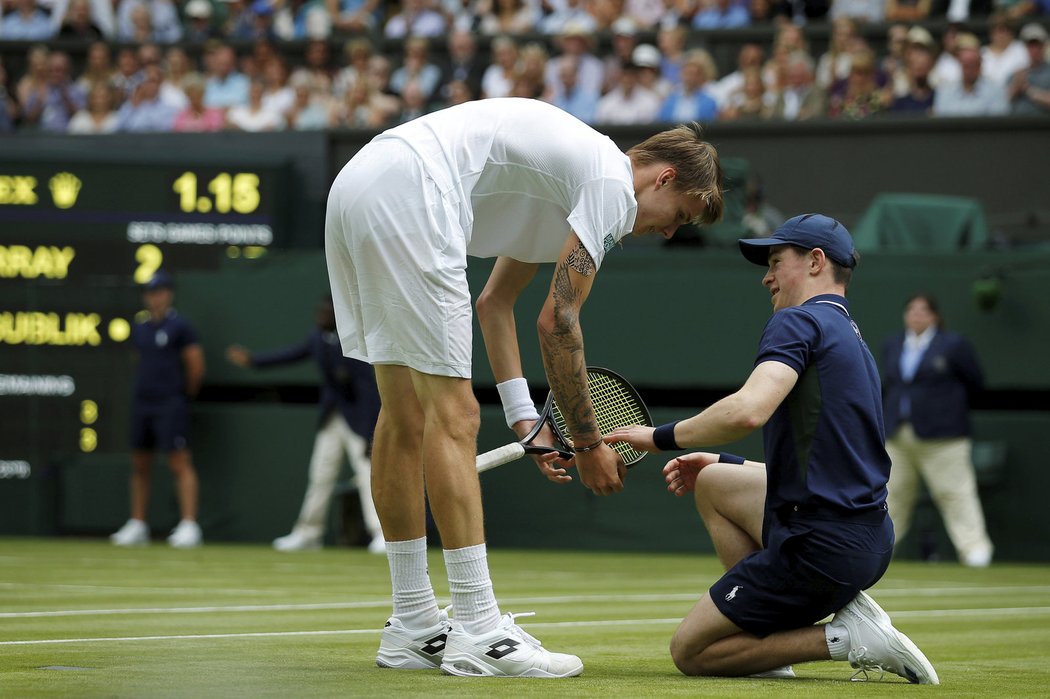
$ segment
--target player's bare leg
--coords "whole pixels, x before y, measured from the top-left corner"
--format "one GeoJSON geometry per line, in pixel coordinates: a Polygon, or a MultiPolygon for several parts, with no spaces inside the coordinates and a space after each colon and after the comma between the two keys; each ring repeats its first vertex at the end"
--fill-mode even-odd
{"type": "Polygon", "coordinates": [[[202,536],[201,529],[197,521],[199,494],[198,477],[193,465],[191,452],[185,448],[172,450],[168,455],[168,464],[174,477],[176,490],[180,505],[181,519],[167,540],[170,545],[177,548],[195,548],[201,544],[202,536]]]}
{"type": "Polygon", "coordinates": [[[374,436],[371,474],[372,496],[386,540],[386,554],[390,568],[394,609],[383,630],[376,658],[378,667],[403,670],[434,669],[440,666],[449,627],[447,615],[439,610],[428,572],[422,443],[425,425],[423,412],[413,387],[410,368],[394,365],[375,365],[375,371],[382,404],[374,436]]]}
{"type": "Polygon", "coordinates": [[[744,676],[767,671],[800,662],[831,659],[822,625],[775,633],[761,639],[744,632],[721,613],[706,593],[688,614],[676,631],[671,642],[671,654],[676,666],[683,674],[713,676],[744,676]]]}
{"type": "Polygon", "coordinates": [[[750,553],[761,548],[762,521],[766,487],[766,473],[763,467],[744,464],[711,464],[698,473],[694,490],[697,509],[705,524],[720,560],[727,570],[750,553]]]}
{"type": "Polygon", "coordinates": [[[405,541],[425,537],[426,531],[422,449],[424,428],[424,416],[413,386],[409,367],[394,365],[375,365],[375,371],[382,404],[374,434],[371,479],[373,500],[387,541],[405,541]]]}
{"type": "Polygon", "coordinates": [[[168,463],[174,477],[182,520],[196,521],[198,515],[199,489],[198,477],[192,459],[192,453],[187,449],[176,449],[168,454],[168,463]]]}
{"type": "Polygon", "coordinates": [[[132,465],[130,477],[130,492],[131,518],[140,521],[146,521],[147,511],[151,488],[151,473],[153,458],[152,452],[145,450],[134,450],[131,457],[132,465]]]}
{"type": "Polygon", "coordinates": [[[469,379],[429,375],[412,370],[412,381],[425,416],[425,427],[423,437],[424,468],[432,512],[441,535],[444,549],[457,549],[484,543],[484,532],[481,494],[479,480],[475,467],[476,442],[480,421],[480,410],[469,379]]]}

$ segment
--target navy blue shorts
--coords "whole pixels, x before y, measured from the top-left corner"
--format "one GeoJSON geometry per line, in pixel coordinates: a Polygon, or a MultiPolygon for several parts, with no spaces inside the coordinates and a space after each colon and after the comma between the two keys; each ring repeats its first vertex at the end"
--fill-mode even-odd
{"type": "Polygon", "coordinates": [[[759,637],[765,637],[775,632],[800,628],[811,625],[842,608],[861,590],[868,588],[880,579],[888,567],[893,551],[893,526],[888,516],[879,525],[849,522],[808,519],[781,519],[773,516],[766,522],[766,548],[749,555],[732,568],[709,589],[712,601],[729,620],[745,631],[759,637]]]}
{"type": "Polygon", "coordinates": [[[159,450],[168,452],[188,447],[189,417],[187,400],[180,395],[166,399],[148,402],[141,400],[134,400],[131,417],[130,445],[133,450],[159,450]]]}

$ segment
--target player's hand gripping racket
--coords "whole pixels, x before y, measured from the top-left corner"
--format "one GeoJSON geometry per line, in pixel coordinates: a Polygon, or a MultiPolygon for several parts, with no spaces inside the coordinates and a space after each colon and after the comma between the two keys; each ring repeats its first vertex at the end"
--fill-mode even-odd
{"type": "MultiPolygon", "coordinates": [[[[631,425],[653,426],[652,419],[648,410],[635,388],[623,377],[607,369],[598,367],[587,367],[588,387],[598,427],[603,436],[618,428],[631,425]]],[[[540,417],[531,431],[524,439],[478,455],[475,466],[479,473],[520,458],[526,454],[539,454],[558,451],[562,458],[569,459],[574,456],[572,439],[562,412],[551,391],[548,396],[540,417]],[[545,425],[549,425],[557,443],[552,445],[538,445],[533,441],[545,425]]],[[[625,466],[629,467],[641,460],[647,453],[635,449],[627,442],[610,445],[621,457],[625,466]]]]}

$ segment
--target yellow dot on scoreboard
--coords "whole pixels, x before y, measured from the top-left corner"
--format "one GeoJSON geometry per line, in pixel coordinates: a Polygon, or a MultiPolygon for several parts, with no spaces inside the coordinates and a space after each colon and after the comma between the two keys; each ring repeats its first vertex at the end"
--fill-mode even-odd
{"type": "Polygon", "coordinates": [[[198,211],[205,213],[211,211],[212,207],[212,202],[206,197],[203,196],[199,198],[197,205],[198,211]]]}
{"type": "Polygon", "coordinates": [[[115,342],[122,342],[128,339],[130,332],[130,324],[123,318],[115,318],[110,321],[108,328],[109,337],[115,342]]]}
{"type": "Polygon", "coordinates": [[[226,248],[226,254],[228,258],[233,259],[240,257],[241,253],[240,247],[231,245],[226,248]]]}
{"type": "Polygon", "coordinates": [[[87,453],[93,452],[97,448],[98,442],[97,434],[94,429],[85,427],[80,430],[79,446],[81,451],[87,453]]]}
{"type": "Polygon", "coordinates": [[[97,421],[99,413],[97,403],[91,400],[85,400],[81,402],[80,414],[81,422],[88,425],[93,424],[97,421]]]}

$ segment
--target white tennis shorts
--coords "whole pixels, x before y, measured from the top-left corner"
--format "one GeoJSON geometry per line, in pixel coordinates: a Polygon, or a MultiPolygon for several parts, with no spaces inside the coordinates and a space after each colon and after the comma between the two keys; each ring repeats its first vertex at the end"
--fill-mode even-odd
{"type": "Polygon", "coordinates": [[[417,156],[401,140],[383,139],[366,145],[338,174],[328,198],[325,233],[325,250],[339,336],[344,354],[373,364],[403,364],[424,373],[465,378],[471,377],[472,307],[466,275],[466,231],[470,218],[453,192],[441,192],[439,186],[425,173],[417,156]]]}

